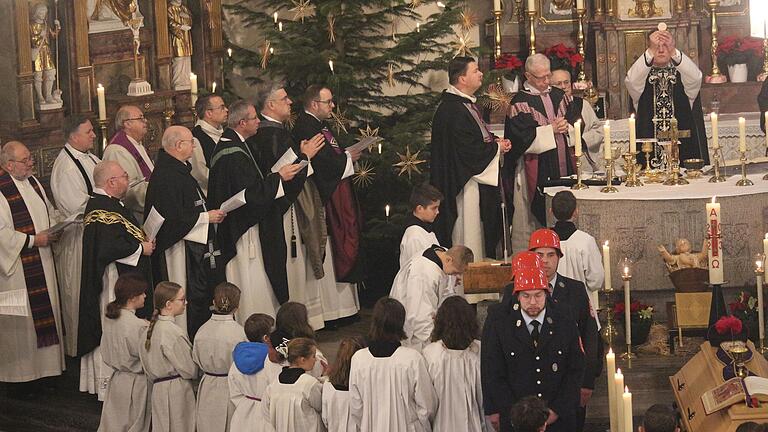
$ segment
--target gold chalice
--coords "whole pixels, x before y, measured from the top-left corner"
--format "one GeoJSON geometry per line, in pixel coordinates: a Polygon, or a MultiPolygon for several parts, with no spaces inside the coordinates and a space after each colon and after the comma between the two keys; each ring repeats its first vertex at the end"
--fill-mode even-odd
{"type": "Polygon", "coordinates": [[[734,372],[738,377],[743,378],[748,377],[748,372],[744,364],[749,353],[749,350],[743,341],[727,341],[721,343],[721,346],[733,361],[734,367],[734,372]]]}
{"type": "Polygon", "coordinates": [[[683,165],[686,169],[686,177],[690,179],[700,178],[702,175],[702,171],[701,171],[704,166],[704,159],[687,159],[683,161],[683,165]]]}

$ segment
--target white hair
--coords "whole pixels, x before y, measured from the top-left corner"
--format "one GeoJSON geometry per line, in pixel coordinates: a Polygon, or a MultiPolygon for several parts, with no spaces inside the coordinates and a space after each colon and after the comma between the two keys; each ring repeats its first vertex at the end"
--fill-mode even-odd
{"type": "Polygon", "coordinates": [[[543,54],[537,53],[527,58],[525,64],[525,71],[530,73],[533,69],[538,68],[545,67],[549,69],[551,64],[549,58],[543,54]]]}
{"type": "Polygon", "coordinates": [[[176,143],[184,138],[185,132],[189,132],[187,128],[182,126],[172,126],[166,129],[162,137],[161,144],[163,149],[167,151],[173,148],[176,143]]]}

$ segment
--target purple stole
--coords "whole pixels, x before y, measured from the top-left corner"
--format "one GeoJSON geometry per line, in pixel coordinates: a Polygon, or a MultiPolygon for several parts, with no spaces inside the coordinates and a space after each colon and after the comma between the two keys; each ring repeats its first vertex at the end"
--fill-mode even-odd
{"type": "Polygon", "coordinates": [[[120,146],[130,153],[137,163],[145,180],[149,182],[152,172],[142,156],[134,144],[130,141],[125,132],[121,130],[116,133],[111,140],[109,144],[114,144],[120,146]]]}

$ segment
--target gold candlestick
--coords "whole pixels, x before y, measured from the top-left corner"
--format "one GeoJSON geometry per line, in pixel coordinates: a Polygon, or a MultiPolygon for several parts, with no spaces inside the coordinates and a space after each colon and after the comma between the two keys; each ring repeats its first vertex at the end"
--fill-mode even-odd
{"type": "Polygon", "coordinates": [[[767,31],[763,41],[763,55],[764,53],[763,69],[761,73],[757,77],[757,81],[765,81],[768,76],[768,33],[767,31]]]}
{"type": "Polygon", "coordinates": [[[98,122],[101,133],[101,140],[100,144],[96,146],[97,154],[98,158],[102,158],[104,150],[107,145],[107,131],[108,119],[99,119],[98,122]]]}
{"type": "Polygon", "coordinates": [[[571,187],[572,190],[578,190],[585,189],[589,187],[588,185],[582,183],[581,172],[581,157],[577,157],[576,160],[577,182],[577,183],[572,186],[571,187]]]}
{"type": "Polygon", "coordinates": [[[718,47],[717,34],[718,34],[716,12],[719,4],[719,0],[707,0],[707,6],[709,7],[711,15],[711,36],[712,40],[711,45],[711,50],[712,70],[710,75],[705,78],[705,82],[716,84],[727,82],[727,78],[721,74],[717,62],[717,51],[718,47]]]}
{"type": "Polygon", "coordinates": [[[535,20],[536,10],[526,12],[529,18],[530,34],[530,41],[529,54],[532,55],[536,54],[535,45],[536,38],[535,33],[535,20]]]}
{"type": "Polygon", "coordinates": [[[613,166],[613,159],[606,158],[605,163],[606,171],[605,169],[606,181],[606,186],[601,188],[600,192],[605,193],[614,193],[618,192],[618,189],[612,185],[613,171],[614,167],[613,166]]]}
{"type": "Polygon", "coordinates": [[[622,155],[625,162],[625,171],[627,175],[627,179],[625,183],[625,187],[636,187],[643,186],[643,183],[639,179],[637,173],[638,171],[636,162],[636,158],[637,152],[627,152],[622,155]]]}
{"type": "Polygon", "coordinates": [[[497,61],[501,58],[502,52],[502,46],[501,23],[501,19],[503,11],[501,10],[495,10],[493,11],[495,23],[495,29],[494,52],[494,60],[497,61]]]}
{"type": "Polygon", "coordinates": [[[577,80],[575,84],[576,88],[586,88],[587,84],[585,70],[585,38],[583,27],[583,20],[586,13],[586,9],[582,8],[583,9],[577,9],[578,23],[578,32],[577,36],[578,40],[578,52],[582,58],[580,70],[578,74],[577,80]]]}
{"type": "Polygon", "coordinates": [[[720,170],[720,166],[722,158],[722,151],[720,147],[715,148],[713,153],[714,157],[714,174],[709,180],[710,183],[725,182],[728,176],[721,174],[720,170]]]}
{"type": "Polygon", "coordinates": [[[742,178],[735,184],[738,186],[750,186],[755,184],[751,180],[747,178],[747,174],[746,163],[747,162],[746,151],[740,151],[741,173],[742,178]]]}

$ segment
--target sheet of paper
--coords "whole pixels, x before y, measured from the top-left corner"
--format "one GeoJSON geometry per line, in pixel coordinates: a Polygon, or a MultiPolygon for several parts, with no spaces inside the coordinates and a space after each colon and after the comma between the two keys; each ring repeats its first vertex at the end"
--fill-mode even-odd
{"type": "Polygon", "coordinates": [[[9,291],[0,292],[0,315],[29,316],[29,311],[27,305],[27,293],[26,289],[18,289],[9,291]]]}
{"type": "Polygon", "coordinates": [[[129,183],[129,188],[132,188],[144,182],[146,180],[144,179],[138,179],[129,183]]]}
{"type": "Polygon", "coordinates": [[[289,148],[275,163],[271,168],[271,173],[276,173],[283,167],[292,163],[297,159],[297,155],[293,150],[289,148]]]}
{"type": "Polygon", "coordinates": [[[309,161],[307,160],[302,160],[297,164],[300,166],[300,170],[309,165],[309,161]]]}
{"type": "Polygon", "coordinates": [[[526,150],[525,154],[540,154],[556,148],[556,144],[552,125],[538,126],[536,132],[536,137],[530,147],[526,150]]]}
{"type": "Polygon", "coordinates": [[[48,229],[49,234],[56,234],[62,231],[72,224],[77,224],[83,222],[83,216],[82,212],[77,214],[74,214],[62,221],[54,225],[48,229]]]}
{"type": "Polygon", "coordinates": [[[360,151],[366,150],[372,146],[376,145],[381,141],[383,141],[383,138],[376,136],[368,136],[361,139],[356,143],[344,149],[347,151],[353,152],[357,151],[362,152],[360,151]]]}
{"type": "Polygon", "coordinates": [[[144,224],[144,231],[148,239],[155,239],[157,234],[162,226],[165,220],[165,218],[158,212],[154,206],[153,206],[150,211],[144,224]]]}
{"type": "Polygon", "coordinates": [[[245,189],[242,190],[235,195],[221,204],[220,209],[221,210],[227,213],[231,212],[241,207],[246,204],[245,189]]]}

